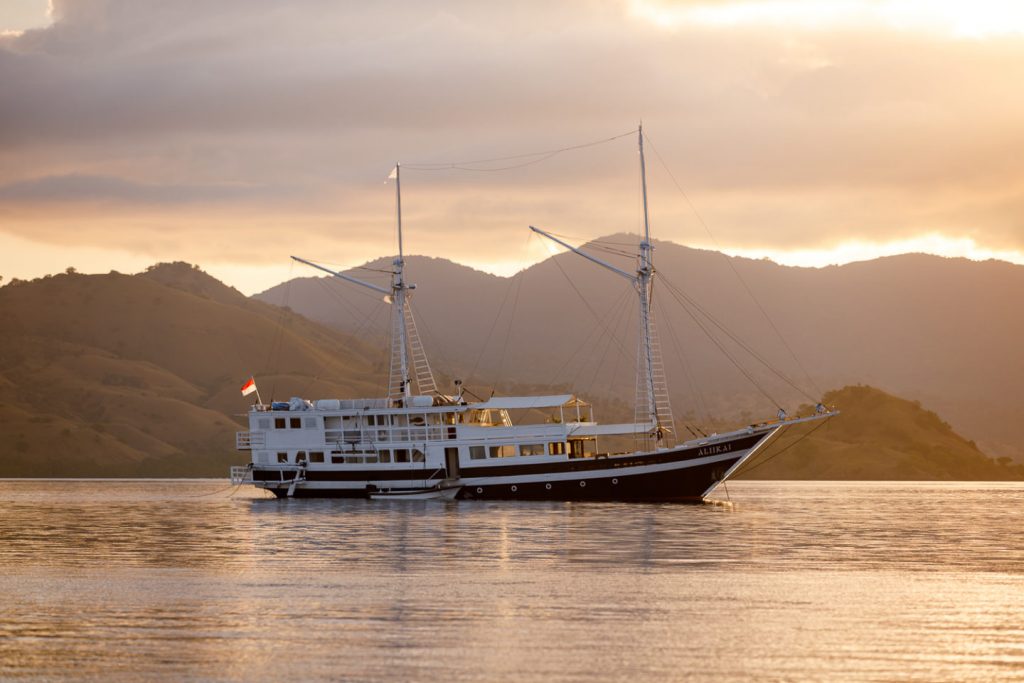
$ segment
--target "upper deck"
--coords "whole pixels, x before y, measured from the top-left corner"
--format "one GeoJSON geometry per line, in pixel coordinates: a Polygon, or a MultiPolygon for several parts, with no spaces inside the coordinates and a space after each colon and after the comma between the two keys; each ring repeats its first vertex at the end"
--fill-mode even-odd
{"type": "Polygon", "coordinates": [[[432,444],[448,446],[464,445],[483,448],[498,448],[502,453],[554,455],[595,452],[597,436],[646,434],[651,430],[651,425],[629,423],[600,426],[594,419],[592,406],[570,394],[549,396],[501,397],[473,403],[417,396],[405,401],[390,401],[386,399],[333,399],[311,402],[295,398],[287,403],[256,404],[249,413],[250,431],[238,433],[237,447],[242,450],[286,451],[295,449],[369,453],[391,448],[426,448],[432,444]]]}

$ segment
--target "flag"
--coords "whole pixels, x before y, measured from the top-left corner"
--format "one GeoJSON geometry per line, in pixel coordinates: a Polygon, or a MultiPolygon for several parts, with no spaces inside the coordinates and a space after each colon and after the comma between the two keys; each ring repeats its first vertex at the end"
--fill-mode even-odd
{"type": "Polygon", "coordinates": [[[253,377],[249,377],[251,378],[241,387],[241,395],[246,396],[257,391],[256,383],[253,377]]]}
{"type": "Polygon", "coordinates": [[[391,171],[388,177],[389,180],[396,179],[397,177],[398,170],[398,166],[396,165],[391,171]]]}

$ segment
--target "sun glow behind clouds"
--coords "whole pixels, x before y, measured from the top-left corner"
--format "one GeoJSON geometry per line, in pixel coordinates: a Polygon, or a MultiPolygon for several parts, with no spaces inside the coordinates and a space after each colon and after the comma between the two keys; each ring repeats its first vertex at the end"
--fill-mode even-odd
{"type": "Polygon", "coordinates": [[[997,35],[1024,34],[1024,3],[1014,0],[738,0],[674,3],[670,0],[631,0],[630,7],[633,15],[666,28],[690,25],[718,27],[752,25],[774,25],[807,29],[885,27],[895,29],[940,32],[963,38],[980,38],[997,35]]]}
{"type": "Polygon", "coordinates": [[[744,249],[720,248],[727,254],[757,259],[765,257],[781,265],[817,268],[909,253],[922,253],[951,258],[961,257],[977,261],[993,259],[1024,265],[1024,253],[1012,250],[994,250],[981,247],[971,238],[953,238],[937,234],[931,234],[909,239],[880,244],[860,241],[844,242],[830,249],[804,250],[744,249]]]}

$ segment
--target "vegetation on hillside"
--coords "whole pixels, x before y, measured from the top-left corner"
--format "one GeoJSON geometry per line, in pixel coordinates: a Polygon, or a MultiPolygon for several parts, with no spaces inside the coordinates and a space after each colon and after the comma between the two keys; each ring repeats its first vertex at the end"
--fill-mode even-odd
{"type": "Polygon", "coordinates": [[[825,398],[826,403],[838,407],[842,413],[826,423],[812,423],[795,427],[744,467],[739,476],[761,479],[876,480],[1024,480],[1024,465],[1013,464],[1009,458],[993,459],[984,454],[975,444],[959,435],[935,413],[922,407],[919,402],[898,398],[872,387],[857,385],[829,392],[825,398]]]}

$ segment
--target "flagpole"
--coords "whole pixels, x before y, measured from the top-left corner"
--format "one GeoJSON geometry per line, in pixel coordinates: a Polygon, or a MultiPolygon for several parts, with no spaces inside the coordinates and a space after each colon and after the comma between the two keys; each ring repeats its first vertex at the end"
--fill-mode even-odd
{"type": "Polygon", "coordinates": [[[263,405],[258,388],[258,387],[254,382],[254,387],[256,390],[258,404],[261,406],[263,405]]]}

